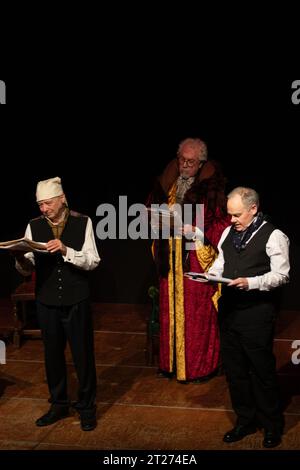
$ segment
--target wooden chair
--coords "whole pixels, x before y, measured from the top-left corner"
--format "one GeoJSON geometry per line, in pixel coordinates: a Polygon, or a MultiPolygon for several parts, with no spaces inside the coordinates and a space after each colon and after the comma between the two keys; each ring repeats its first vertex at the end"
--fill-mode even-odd
{"type": "Polygon", "coordinates": [[[33,303],[35,300],[35,280],[32,276],[28,278],[25,278],[23,282],[19,285],[11,295],[11,299],[13,304],[14,328],[13,339],[13,343],[16,347],[20,347],[21,341],[21,337],[24,335],[31,335],[41,337],[40,329],[36,328],[28,329],[28,312],[29,302],[33,303]]]}

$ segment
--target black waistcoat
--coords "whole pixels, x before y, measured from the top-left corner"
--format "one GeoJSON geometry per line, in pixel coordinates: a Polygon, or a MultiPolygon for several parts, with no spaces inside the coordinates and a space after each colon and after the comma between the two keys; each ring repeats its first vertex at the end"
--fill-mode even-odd
{"type": "MultiPolygon", "coordinates": [[[[250,240],[244,249],[239,252],[235,249],[232,239],[233,233],[232,227],[222,245],[224,257],[224,267],[223,276],[228,278],[235,279],[239,277],[252,277],[262,275],[270,271],[270,259],[266,252],[266,244],[271,234],[275,229],[273,225],[267,222],[258,230],[250,240]]],[[[247,307],[254,305],[258,302],[269,302],[274,303],[277,296],[275,297],[274,291],[260,291],[257,289],[246,291],[224,286],[222,289],[223,300],[231,303],[238,307],[247,307]]]]}
{"type": "MultiPolygon", "coordinates": [[[[38,301],[47,305],[59,306],[66,305],[72,305],[86,299],[89,295],[89,289],[87,275],[87,271],[81,270],[69,263],[65,262],[61,254],[38,253],[34,253],[35,257],[36,281],[36,297],[38,301]]],[[[77,251],[81,250],[84,243],[86,226],[88,217],[80,215],[72,215],[71,211],[65,226],[60,239],[67,246],[72,248],[77,251]]],[[[33,241],[47,242],[53,238],[53,231],[43,216],[30,221],[33,241]]]]}

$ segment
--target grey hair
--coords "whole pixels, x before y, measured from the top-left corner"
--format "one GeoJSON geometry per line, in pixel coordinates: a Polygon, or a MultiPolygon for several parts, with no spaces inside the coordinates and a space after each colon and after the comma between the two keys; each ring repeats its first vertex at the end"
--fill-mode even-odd
{"type": "Polygon", "coordinates": [[[207,156],[208,152],[206,143],[199,138],[187,138],[180,142],[177,153],[178,156],[181,156],[181,153],[184,146],[188,146],[192,148],[197,151],[196,156],[198,157],[199,161],[206,161],[208,157],[207,156]]]}
{"type": "Polygon", "coordinates": [[[236,187],[227,195],[227,199],[229,199],[236,195],[240,195],[240,196],[245,207],[249,208],[249,207],[254,204],[258,206],[257,207],[259,206],[259,195],[254,189],[246,187],[236,187]]]}

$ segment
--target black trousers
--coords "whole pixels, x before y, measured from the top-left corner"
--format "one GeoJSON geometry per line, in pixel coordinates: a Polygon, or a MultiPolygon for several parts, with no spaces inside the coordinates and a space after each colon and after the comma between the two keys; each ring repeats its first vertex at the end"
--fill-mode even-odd
{"type": "Polygon", "coordinates": [[[47,379],[51,400],[53,406],[68,406],[69,402],[67,390],[67,371],[65,357],[65,349],[67,341],[69,342],[74,364],[77,374],[79,385],[76,407],[79,411],[93,412],[95,410],[96,388],[96,372],[94,354],[94,344],[92,318],[89,300],[84,300],[79,303],[71,306],[50,306],[37,302],[37,314],[42,334],[44,344],[45,362],[47,379]]]}
{"type": "Polygon", "coordinates": [[[276,374],[276,362],[273,353],[273,341],[275,318],[275,311],[273,305],[266,303],[257,304],[243,308],[235,308],[221,303],[219,311],[220,325],[221,353],[230,391],[232,406],[237,416],[237,424],[247,424],[254,423],[259,424],[267,430],[278,433],[282,433],[283,423],[283,418],[280,406],[279,393],[276,374]]]}

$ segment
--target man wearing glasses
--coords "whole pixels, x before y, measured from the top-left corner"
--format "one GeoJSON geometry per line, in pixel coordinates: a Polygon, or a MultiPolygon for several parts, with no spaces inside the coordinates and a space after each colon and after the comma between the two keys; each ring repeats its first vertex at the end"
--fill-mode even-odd
{"type": "Polygon", "coordinates": [[[171,209],[174,204],[180,204],[184,208],[187,203],[192,208],[193,216],[192,224],[183,226],[181,239],[171,236],[169,240],[159,239],[154,242],[154,257],[158,267],[160,298],[160,335],[159,376],[171,378],[175,376],[180,383],[207,381],[217,373],[219,361],[219,335],[217,321],[217,301],[219,293],[218,283],[201,284],[183,276],[185,271],[204,272],[211,266],[217,254],[217,245],[223,231],[230,223],[226,214],[225,181],[217,162],[207,160],[207,146],[200,138],[187,138],[179,144],[176,158],[170,162],[157,181],[147,204],[167,203],[171,209]],[[196,235],[199,230],[196,226],[195,204],[204,204],[204,242],[196,240],[192,249],[187,250],[186,236],[192,232],[196,235]]]}

